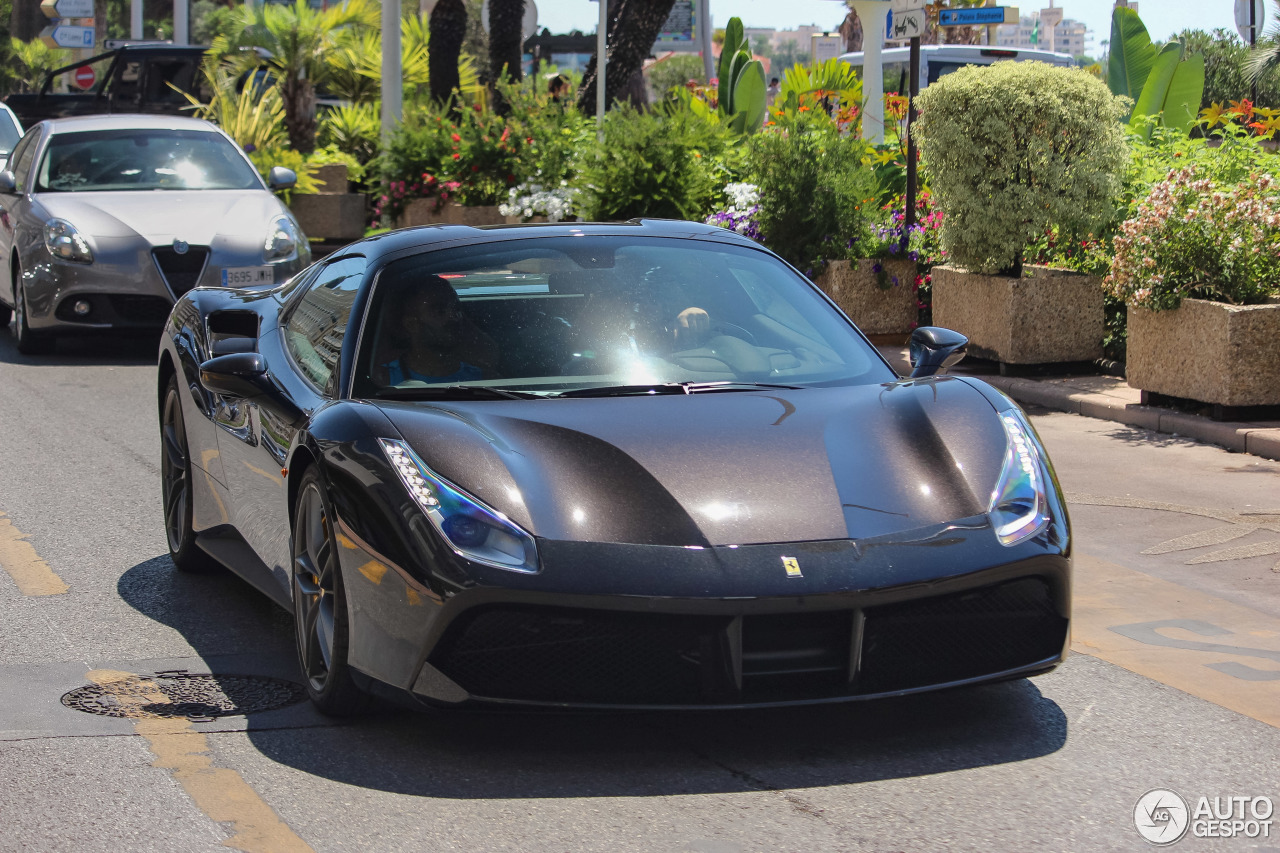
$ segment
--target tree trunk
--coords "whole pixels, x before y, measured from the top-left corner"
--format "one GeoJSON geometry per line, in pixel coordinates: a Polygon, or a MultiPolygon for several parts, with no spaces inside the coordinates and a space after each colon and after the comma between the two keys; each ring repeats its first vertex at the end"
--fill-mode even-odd
{"type": "Polygon", "coordinates": [[[295,79],[283,82],[280,88],[285,115],[286,130],[291,148],[303,154],[309,154],[314,151],[316,143],[316,100],[314,87],[308,79],[299,80],[295,79]]]}
{"type": "MultiPolygon", "coordinates": [[[[606,104],[612,103],[626,87],[634,74],[641,70],[644,59],[649,56],[654,42],[674,5],[674,0],[618,0],[616,15],[608,29],[608,47],[606,71],[606,104]]],[[[593,57],[585,72],[578,99],[578,108],[588,114],[594,113],[596,98],[597,65],[598,57],[593,57]]]]}
{"type": "Polygon", "coordinates": [[[524,14],[525,0],[490,0],[489,15],[489,53],[491,78],[494,82],[494,106],[499,113],[504,115],[510,110],[496,87],[498,80],[517,82],[522,79],[522,47],[523,37],[522,26],[524,14]]]}
{"type": "Polygon", "coordinates": [[[49,19],[44,15],[37,0],[16,0],[13,4],[10,22],[11,36],[22,41],[31,41],[37,37],[45,26],[49,23],[49,19]]]}
{"type": "Polygon", "coordinates": [[[429,22],[430,39],[429,58],[429,86],[432,99],[440,103],[448,103],[460,84],[459,63],[461,48],[467,29],[467,12],[462,0],[438,0],[430,15],[429,22]]]}

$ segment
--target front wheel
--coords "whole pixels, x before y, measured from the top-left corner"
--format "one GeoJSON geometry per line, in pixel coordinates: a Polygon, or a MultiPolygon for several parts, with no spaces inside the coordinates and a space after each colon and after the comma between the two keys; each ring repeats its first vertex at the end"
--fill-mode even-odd
{"type": "Polygon", "coordinates": [[[52,353],[55,342],[53,337],[37,333],[30,328],[26,302],[25,289],[22,283],[22,275],[21,266],[15,264],[14,287],[15,301],[13,331],[18,352],[28,355],[38,355],[52,353]]]}
{"type": "Polygon", "coordinates": [[[349,627],[344,588],[338,560],[332,510],[317,469],[313,467],[305,472],[299,486],[293,522],[291,555],[295,634],[300,662],[310,698],[321,713],[333,716],[349,716],[360,712],[367,706],[368,698],[355,683],[348,661],[349,627]]]}
{"type": "Polygon", "coordinates": [[[175,566],[181,571],[195,573],[208,572],[216,567],[215,561],[197,545],[192,519],[192,474],[178,381],[176,375],[170,377],[161,405],[160,421],[162,450],[161,459],[161,482],[166,534],[171,558],[175,566]]]}

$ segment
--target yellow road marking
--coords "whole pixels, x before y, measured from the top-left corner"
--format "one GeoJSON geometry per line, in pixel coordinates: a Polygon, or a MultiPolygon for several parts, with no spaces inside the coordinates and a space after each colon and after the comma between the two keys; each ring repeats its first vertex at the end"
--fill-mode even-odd
{"type": "Polygon", "coordinates": [[[1280,728],[1280,620],[1205,593],[1079,553],[1074,559],[1073,651],[1094,656],[1271,725],[1280,728]]]}
{"type": "Polygon", "coordinates": [[[0,511],[0,565],[12,578],[20,591],[26,596],[43,596],[65,594],[69,587],[36,552],[34,548],[26,539],[26,535],[17,530],[5,514],[0,511]]]}
{"type": "MultiPolygon", "coordinates": [[[[195,730],[189,720],[154,716],[145,711],[145,706],[170,701],[153,683],[144,681],[142,692],[123,692],[115,697],[133,720],[136,732],[145,738],[156,759],[153,766],[169,770],[201,811],[215,821],[230,824],[233,834],[222,845],[248,853],[314,853],[313,849],[295,833],[235,770],[213,766],[207,736],[195,730]]],[[[137,674],[110,670],[93,670],[86,675],[91,681],[103,685],[127,679],[138,679],[137,674]]]]}

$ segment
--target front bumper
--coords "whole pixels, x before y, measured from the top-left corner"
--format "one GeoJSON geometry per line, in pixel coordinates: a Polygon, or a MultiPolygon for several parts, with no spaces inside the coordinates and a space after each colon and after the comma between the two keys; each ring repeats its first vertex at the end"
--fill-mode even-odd
{"type": "MultiPolygon", "coordinates": [[[[178,256],[171,247],[143,245],[134,240],[113,241],[99,238],[94,241],[94,263],[81,265],[54,258],[41,246],[32,257],[23,259],[29,321],[33,330],[56,333],[116,329],[161,329],[177,298],[197,285],[220,285],[224,267],[263,266],[260,249],[241,250],[216,244],[212,247],[192,246],[185,256],[178,256]],[[77,315],[72,307],[81,300],[90,304],[89,314],[77,315]]],[[[306,265],[310,255],[276,265],[274,283],[282,282],[306,265]]]]}
{"type": "Polygon", "coordinates": [[[446,593],[418,583],[347,536],[339,538],[352,616],[351,662],[358,670],[410,693],[423,703],[632,708],[713,708],[847,701],[911,693],[1046,672],[1063,660],[1068,641],[1071,558],[1042,537],[1014,548],[999,547],[984,520],[920,531],[912,541],[822,542],[707,548],[683,548],[539,542],[544,569],[538,576],[504,576],[502,585],[471,582],[446,593]],[[802,575],[787,576],[783,556],[797,561],[802,575]]]}

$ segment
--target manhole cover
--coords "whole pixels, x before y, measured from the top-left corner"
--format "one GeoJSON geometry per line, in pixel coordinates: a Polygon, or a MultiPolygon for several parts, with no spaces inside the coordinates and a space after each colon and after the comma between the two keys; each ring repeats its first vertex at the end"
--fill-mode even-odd
{"type": "Polygon", "coordinates": [[[88,713],[119,718],[158,717],[184,717],[196,720],[264,712],[300,702],[306,695],[303,686],[284,680],[258,676],[195,674],[167,672],[148,677],[134,676],[107,683],[87,685],[68,692],[60,699],[65,706],[88,713]]]}

